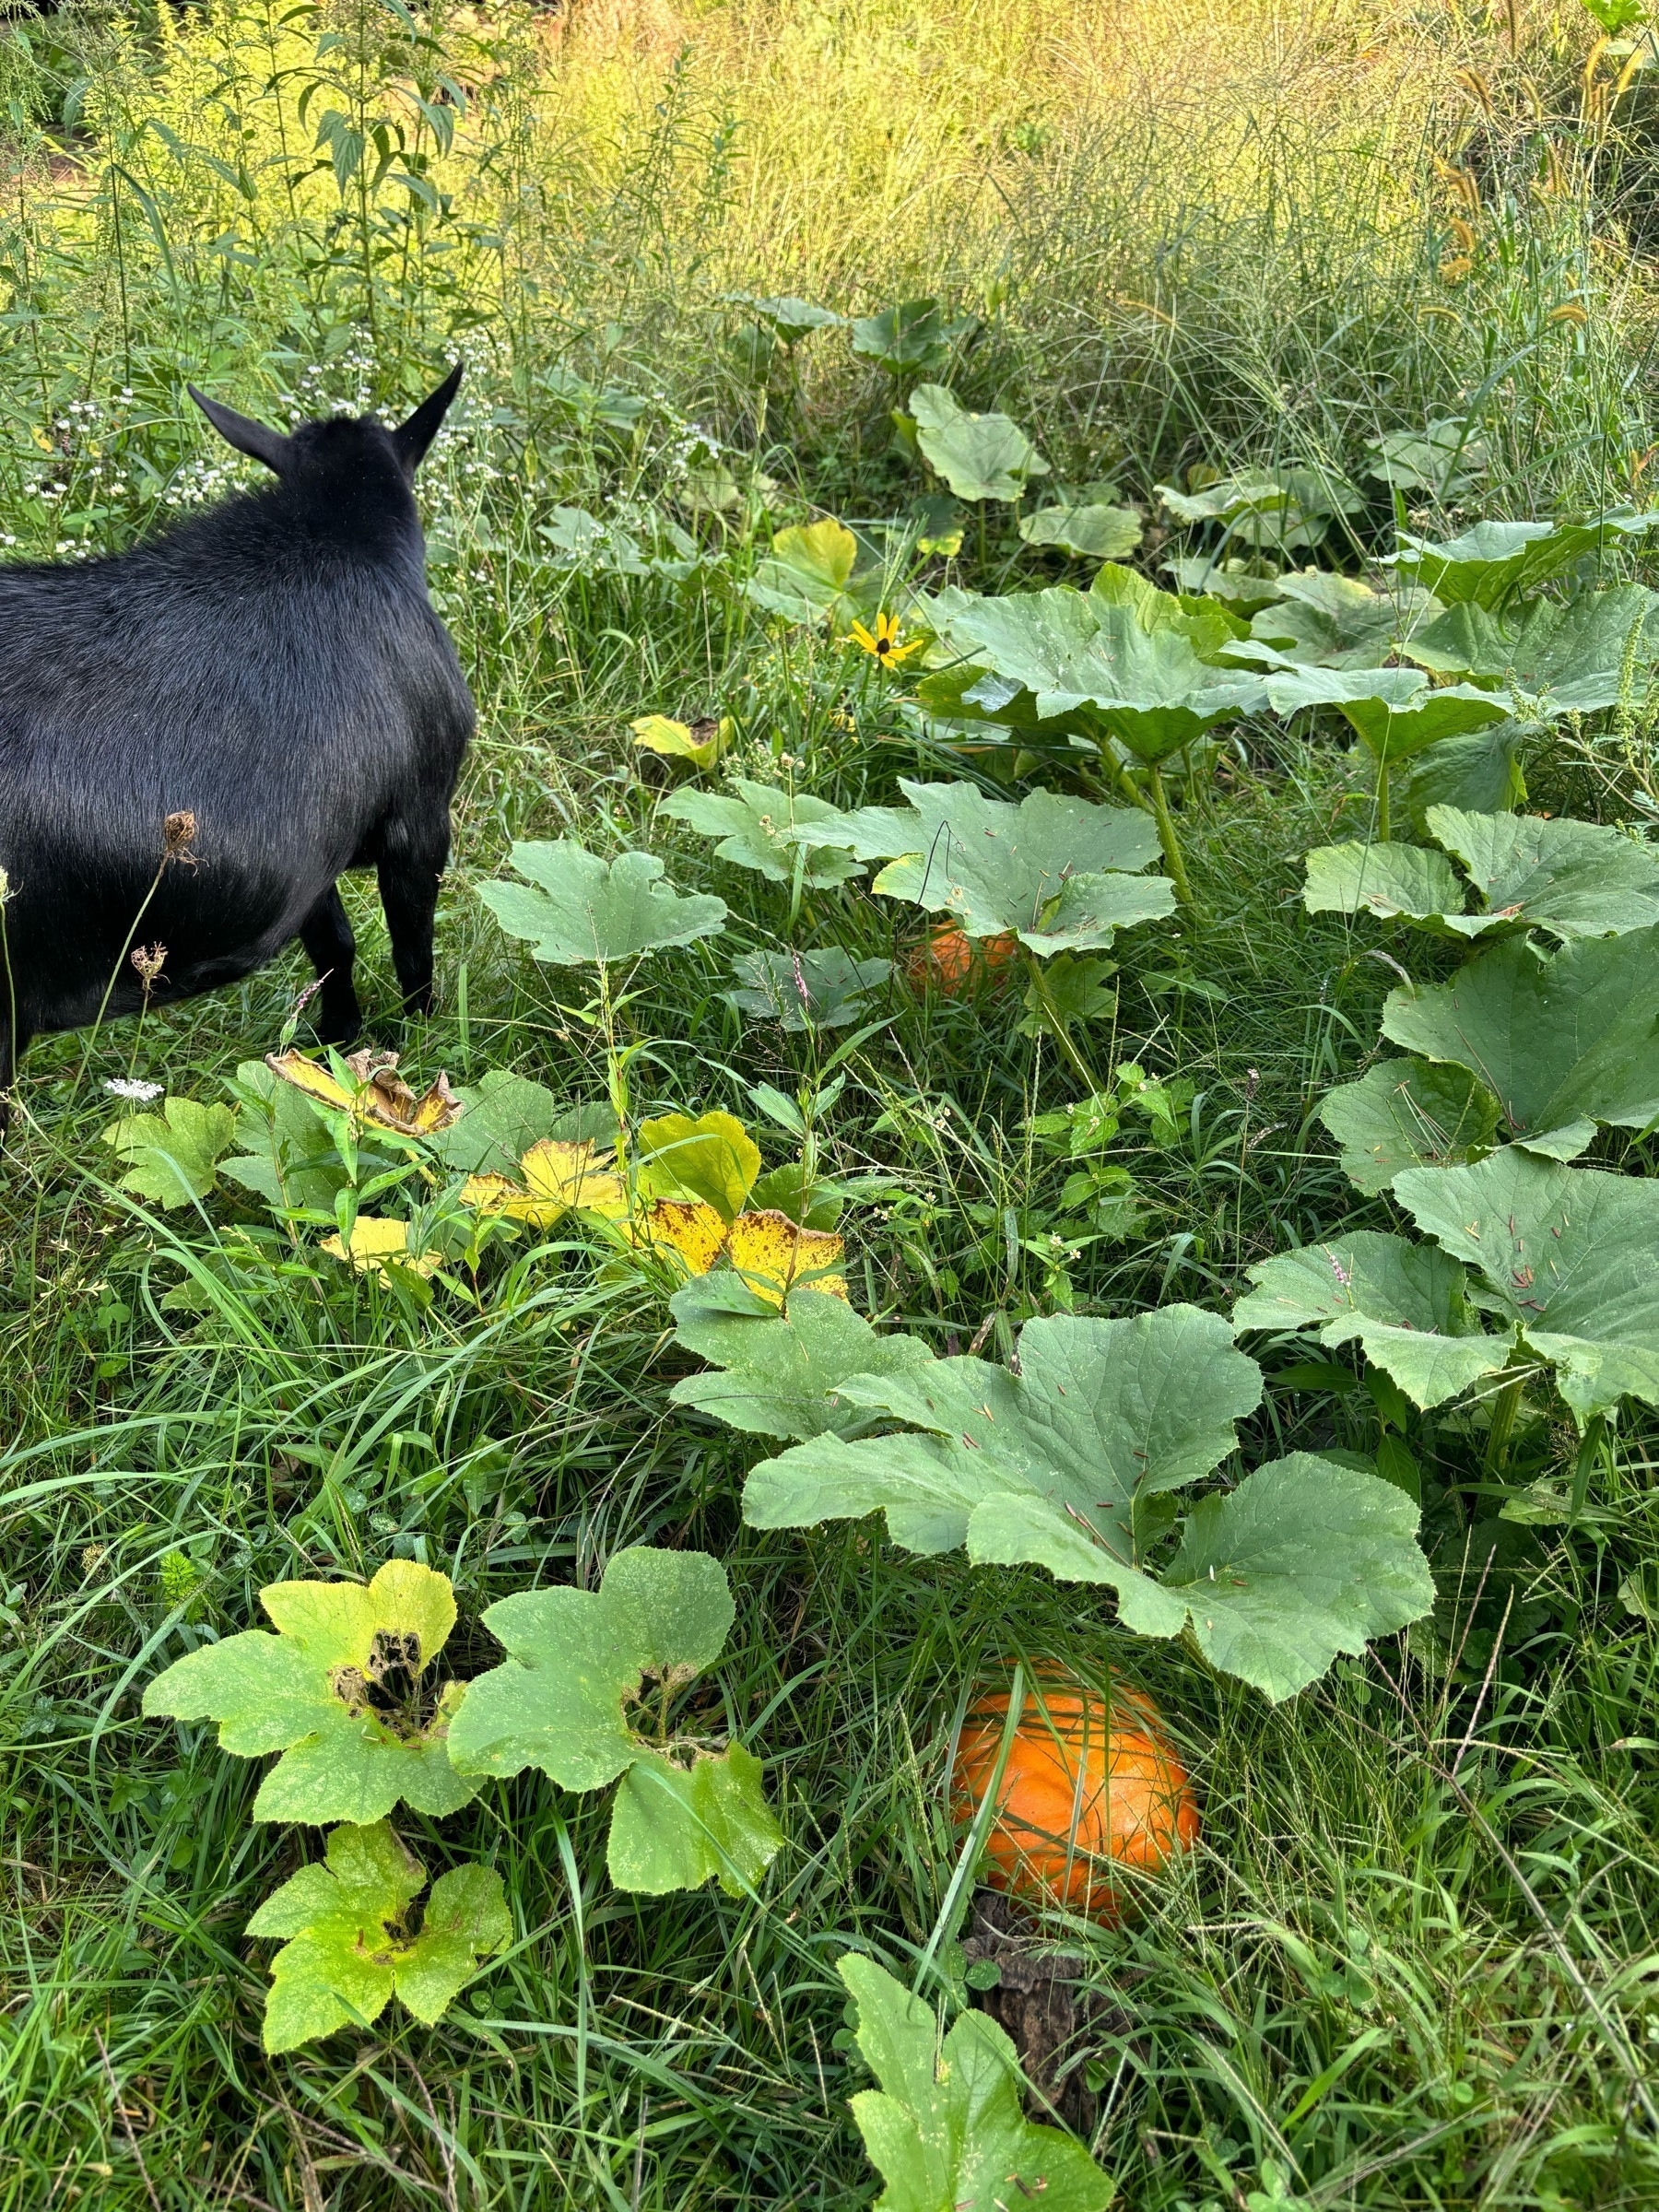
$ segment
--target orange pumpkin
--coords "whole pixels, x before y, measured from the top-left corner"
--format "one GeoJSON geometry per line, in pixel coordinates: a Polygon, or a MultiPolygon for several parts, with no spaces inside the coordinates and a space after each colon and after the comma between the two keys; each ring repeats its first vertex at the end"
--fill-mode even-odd
{"type": "Polygon", "coordinates": [[[906,979],[918,996],[931,987],[948,997],[969,996],[987,982],[1006,980],[999,975],[1018,957],[1018,941],[1011,932],[975,941],[953,922],[943,924],[911,949],[905,967],[906,979]]]}
{"type": "MultiPolygon", "coordinates": [[[[1126,1899],[1110,1877],[1112,1862],[1156,1873],[1174,1852],[1192,1847],[1201,1830],[1196,1798],[1154,1704],[1144,1693],[1114,1682],[1109,1697],[1056,1675],[1030,1688],[1004,1772],[999,1810],[987,1835],[984,1881],[1042,1903],[1060,1903],[1110,1926],[1120,1919],[1126,1899]]],[[[959,1744],[951,1787],[953,1813],[966,1823],[982,1803],[995,1768],[1009,1703],[1005,1693],[982,1700],[970,1712],[959,1744]]]]}

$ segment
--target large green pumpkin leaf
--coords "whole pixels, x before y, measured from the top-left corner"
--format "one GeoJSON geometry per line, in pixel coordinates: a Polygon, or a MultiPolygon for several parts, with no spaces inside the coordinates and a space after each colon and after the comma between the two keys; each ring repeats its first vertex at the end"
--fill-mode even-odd
{"type": "Polygon", "coordinates": [[[1251,469],[1218,479],[1194,492],[1183,493],[1162,484],[1156,488],[1166,509],[1178,522],[1191,525],[1218,523],[1223,525],[1223,540],[1246,544],[1258,554],[1265,550],[1281,554],[1319,543],[1337,515],[1356,512],[1364,505],[1345,483],[1322,472],[1290,465],[1270,473],[1251,469]]]}
{"type": "Polygon", "coordinates": [[[1367,469],[1368,476],[1403,490],[1428,493],[1444,506],[1461,498],[1486,472],[1490,459],[1486,441],[1476,435],[1468,419],[1443,418],[1430,422],[1422,432],[1399,429],[1364,441],[1377,458],[1367,469]]]}
{"type": "Polygon", "coordinates": [[[1181,1547],[1164,1572],[1166,1587],[1190,1593],[1194,1633],[1213,1665],[1282,1699],[1320,1677],[1339,1652],[1357,1657],[1372,1638],[1398,1630],[1430,1611],[1435,1594],[1430,1570],[1417,1540],[1419,1509],[1397,1486],[1309,1453],[1298,1453],[1262,1465],[1230,1493],[1200,1499],[1188,1515],[1181,1547]]]}
{"type": "Polygon", "coordinates": [[[738,778],[735,794],[684,788],[661,803],[662,814],[685,822],[703,836],[718,839],[716,856],[782,884],[799,880],[806,888],[833,888],[863,871],[860,862],[825,844],[811,850],[790,836],[797,825],[807,827],[842,819],[841,811],[828,802],[738,778]]]}
{"type": "Polygon", "coordinates": [[[1111,561],[1098,570],[1088,593],[1090,601],[1128,610],[1139,629],[1149,634],[1167,629],[1188,640],[1202,662],[1216,664],[1224,648],[1248,636],[1248,625],[1229,606],[1208,597],[1169,594],[1136,570],[1111,561]]]}
{"type": "Polygon", "coordinates": [[[1404,816],[1417,836],[1428,837],[1428,814],[1437,806],[1484,813],[1505,813],[1524,803],[1527,794],[1519,757],[1520,741],[1527,734],[1524,723],[1507,719],[1488,724],[1476,732],[1444,738],[1394,769],[1392,784],[1394,811],[1404,816]]]}
{"type": "Polygon", "coordinates": [[[1395,1194],[1424,1232],[1481,1272],[1492,1309],[1520,1326],[1529,1348],[1556,1366],[1559,1390],[1582,1425],[1595,1414],[1610,1413],[1625,1394],[1659,1406],[1659,1183],[1556,1164],[1518,1147],[1508,1147],[1472,1167],[1407,1171],[1395,1180],[1395,1194]]]}
{"type": "Polygon", "coordinates": [[[1446,918],[1448,929],[1471,936],[1495,929],[1543,928],[1564,939],[1628,933],[1659,924],[1659,852],[1618,830],[1575,820],[1464,811],[1437,806],[1426,817],[1430,833],[1462,862],[1487,906],[1483,914],[1446,918]]]}
{"type": "Polygon", "coordinates": [[[759,1794],[753,1760],[744,1756],[726,1776],[697,1775],[697,1767],[730,1765],[741,1747],[716,1754],[700,1740],[654,1743],[630,1727],[628,1713],[654,1684],[669,1694],[709,1668],[724,1648],[735,1614],[724,1569],[707,1554],[633,1547],[612,1555],[597,1592],[565,1586],[516,1594],[488,1607],[482,1619],[510,1654],[503,1664],[472,1682],[452,1730],[452,1755],[467,1773],[511,1776],[533,1765],[574,1792],[602,1788],[646,1759],[679,1770],[679,1780],[665,1782],[661,1772],[613,1807],[612,1871],[618,1882],[638,1872],[648,1888],[674,1886],[663,1877],[672,1865],[700,1865],[736,1895],[758,1879],[783,1841],[759,1794]]]}
{"type": "Polygon", "coordinates": [[[420,1812],[441,1818],[469,1801],[478,1786],[452,1769],[447,1740],[463,1687],[452,1682],[434,1694],[425,1678],[453,1629],[456,1608],[447,1577],[411,1561],[392,1560],[369,1583],[296,1582],[267,1585],[260,1598],[279,1633],[251,1630],[197,1648],[149,1682],[142,1700],[145,1715],[218,1722],[220,1748],[241,1757],[283,1752],[254,1799],[254,1819],[369,1825],[382,1818],[401,1800],[420,1812]]]}
{"type": "MultiPolygon", "coordinates": [[[[1374,1591],[1373,1515],[1356,1521],[1358,1549],[1345,1555],[1334,1535],[1347,1507],[1338,1502],[1322,1516],[1316,1562],[1299,1552],[1294,1528],[1272,1530],[1246,1479],[1236,1493],[1241,1559],[1230,1582],[1211,1581],[1206,1571],[1218,1537],[1204,1537],[1205,1566],[1189,1587],[1154,1579],[1141,1559],[1164,1520],[1150,1501],[1212,1471],[1233,1447],[1233,1424],[1259,1400],[1260,1371],[1229,1347],[1229,1325],[1217,1315],[1179,1304],[1121,1321],[1033,1320],[1021,1335],[1019,1375],[970,1358],[940,1360],[885,1377],[849,1378],[837,1394],[924,1432],[845,1440],[824,1433],[756,1466],[745,1486],[744,1516],[755,1526],[797,1526],[884,1511],[892,1540],[925,1555],[965,1544],[974,1564],[1042,1564],[1059,1579],[1111,1587],[1126,1628],[1166,1638],[1188,1628],[1212,1658],[1224,1647],[1244,1656],[1247,1679],[1275,1700],[1295,1693],[1341,1650],[1358,1650],[1367,1635],[1401,1625],[1386,1586],[1374,1591]],[[1321,1633],[1313,1617],[1344,1624],[1317,1665],[1307,1664],[1321,1633]],[[1276,1649],[1270,1632],[1277,1605],[1286,1631],[1276,1649]]],[[[1419,1569],[1401,1556],[1388,1582],[1415,1583],[1419,1569]]]]}
{"type": "Polygon", "coordinates": [[[1418,582],[1448,606],[1467,602],[1488,610],[1500,609],[1524,591],[1568,570],[1591,554],[1618,555],[1635,539],[1659,526],[1659,515],[1614,512],[1583,524],[1482,521],[1454,539],[1440,544],[1406,533],[1400,534],[1399,549],[1388,561],[1403,576],[1418,582]]]}
{"type": "Polygon", "coordinates": [[[1599,1123],[1640,1130],[1659,1115],[1659,1002],[1653,984],[1659,956],[1659,927],[1615,937],[1576,940],[1547,957],[1524,940],[1511,939],[1481,955],[1445,984],[1391,993],[1383,1007],[1382,1030],[1391,1041],[1427,1060],[1456,1064],[1472,1071],[1499,1102],[1504,1137],[1565,1159],[1583,1150],[1599,1123]]]}
{"type": "Polygon", "coordinates": [[[1535,695],[1546,712],[1594,712],[1619,701],[1627,656],[1632,659],[1637,700],[1645,693],[1647,671],[1659,653],[1659,594],[1636,584],[1578,594],[1564,602],[1539,600],[1528,603],[1512,623],[1473,602],[1452,607],[1408,637],[1402,649],[1426,668],[1535,695]]]}
{"type": "Polygon", "coordinates": [[[1174,629],[1144,629],[1132,607],[1062,585],[1040,592],[977,600],[963,593],[944,613],[943,642],[991,674],[991,679],[965,691],[964,700],[994,714],[1021,691],[1030,692],[1036,717],[1045,721],[1090,708],[1100,725],[1144,760],[1155,764],[1221,721],[1257,710],[1266,694],[1260,678],[1242,671],[1221,669],[1201,659],[1192,641],[1174,629]]]}
{"type": "Polygon", "coordinates": [[[1135,508],[1100,501],[1089,501],[1078,504],[1049,506],[1021,519],[1018,531],[1024,543],[1038,547],[1053,547],[1078,558],[1105,561],[1124,560],[1141,541],[1143,531],[1140,514],[1135,508]]]}
{"type": "MultiPolygon", "coordinates": [[[[1060,1537],[1069,1569],[1073,1531],[1094,1550],[1108,1583],[1135,1557],[1136,1500],[1191,1483],[1213,1470],[1235,1445],[1234,1422],[1259,1402],[1261,1383],[1255,1364],[1232,1350],[1226,1323],[1198,1309],[1179,1304],[1124,1320],[1033,1320],[1022,1333],[1020,1375],[973,1358],[934,1360],[912,1372],[849,1379],[839,1387],[844,1400],[931,1433],[875,1438],[851,1444],[829,1437],[801,1445],[752,1471],[745,1493],[745,1518],[760,1526],[799,1525],[886,1509],[893,1539],[914,1550],[935,1553],[966,1542],[977,1559],[974,1522],[984,1506],[1003,1500],[1029,1514],[1033,1559],[1060,1537]]],[[[1167,1619],[1174,1611],[1148,1583],[1152,1614],[1167,1619]]]]}
{"type": "Polygon", "coordinates": [[[1080,2144],[1057,2130],[1025,2119],[1017,2056],[1006,2032],[984,2013],[966,2010],[943,2037],[934,2010],[871,1959],[848,1953],[838,1969],[857,2007],[857,2042],[880,2088],[854,2094],[850,2104],[867,2154],[886,2183],[874,2212],[1006,2212],[1030,2203],[1047,2212],[1103,2212],[1114,2195],[1114,2186],[1080,2144]]]}
{"type": "Polygon", "coordinates": [[[894,375],[935,369],[943,363],[952,345],[974,327],[973,316],[947,318],[934,297],[924,297],[905,301],[874,315],[854,319],[852,327],[853,352],[879,365],[894,375]]]}
{"type": "Polygon", "coordinates": [[[964,409],[946,386],[924,382],[912,391],[909,408],[923,455],[957,498],[968,500],[1019,499],[1030,477],[1047,474],[1050,466],[1026,434],[1007,417],[998,413],[976,414],[964,409]]]}
{"type": "Polygon", "coordinates": [[[1481,1334],[1467,1307],[1465,1271],[1445,1253],[1391,1234],[1358,1230],[1333,1241],[1280,1253],[1247,1270],[1254,1288],[1236,1302],[1233,1318],[1235,1331],[1314,1331],[1328,1347],[1358,1340],[1369,1359],[1386,1370],[1419,1407],[1443,1403],[1505,1365],[1512,1339],[1481,1334]]]}
{"type": "MultiPolygon", "coordinates": [[[[1267,702],[1283,716],[1309,707],[1334,706],[1341,712],[1373,756],[1393,765],[1444,741],[1510,718],[1506,701],[1467,685],[1430,688],[1419,671],[1398,668],[1297,668],[1287,662],[1282,667],[1269,669],[1263,678],[1267,702]]],[[[1254,657],[1261,659],[1277,650],[1258,645],[1254,657]]],[[[1241,645],[1233,649],[1235,658],[1247,649],[1241,645]]]]}
{"type": "Polygon", "coordinates": [[[1347,669],[1382,665],[1393,653],[1399,632],[1409,627],[1410,616],[1390,596],[1373,592],[1363,582],[1338,574],[1314,570],[1283,575],[1277,582],[1275,601],[1256,613],[1251,624],[1251,636],[1278,648],[1288,658],[1301,665],[1347,669]]]}
{"type": "Polygon", "coordinates": [[[1038,790],[1016,806],[987,799],[972,783],[924,784],[900,780],[915,816],[919,843],[882,870],[872,887],[878,892],[955,916],[967,935],[975,938],[1012,934],[1040,956],[1110,947],[1117,928],[1172,912],[1173,889],[1166,877],[1135,876],[1157,851],[1157,831],[1148,816],[1038,790]]]}
{"type": "Polygon", "coordinates": [[[101,1133],[103,1141],[113,1148],[126,1169],[119,1187],[167,1208],[193,1204],[207,1196],[216,1185],[218,1162],[236,1139],[237,1115],[231,1107],[220,1104],[204,1105],[187,1098],[169,1096],[159,1113],[147,1112],[123,1118],[101,1133]]]}
{"type": "Polygon", "coordinates": [[[1449,861],[1441,853],[1395,842],[1353,841],[1311,850],[1305,856],[1304,907],[1311,912],[1335,912],[1346,915],[1368,914],[1385,920],[1441,921],[1445,915],[1461,913],[1465,892],[1449,861]]]}
{"type": "Polygon", "coordinates": [[[676,1340],[722,1371],[683,1377],[671,1390],[672,1402],[712,1414],[737,1430],[800,1441],[827,1431],[847,1435],[869,1424],[869,1413],[831,1394],[850,1378],[888,1373],[927,1363],[933,1356],[923,1341],[900,1333],[877,1334],[844,1300],[808,1289],[792,1293],[784,1316],[765,1318],[712,1311],[703,1303],[701,1287],[693,1283],[669,1301],[677,1324],[676,1340]]]}
{"type": "Polygon", "coordinates": [[[724,301],[746,308],[780,341],[792,348],[816,331],[841,325],[844,318],[832,311],[794,296],[759,296],[739,289],[721,295],[724,301]]]}
{"type": "Polygon", "coordinates": [[[1357,1081],[1329,1089],[1319,1106],[1319,1118],[1342,1146],[1342,1167],[1359,1190],[1373,1195],[1390,1188],[1395,1176],[1406,1167],[1455,1165],[1481,1156],[1497,1143],[1498,1102],[1467,1068],[1406,1059],[1380,1062],[1357,1081]]]}
{"type": "Polygon", "coordinates": [[[250,1936],[288,1938],[271,1964],[273,1985],[266,1998],[264,2037],[265,2051],[276,2055],[354,2023],[373,2024],[394,1993],[423,2024],[433,2025],[477,1971],[479,1960],[505,1948],[513,1932],[500,1874],[477,1865],[454,1869],[437,1879],[415,1929],[408,1909],[424,1886],[424,1869],[382,1820],[372,1825],[336,1827],[327,1840],[326,1864],[305,1865],[266,1900],[247,1925],[250,1936]]]}
{"type": "Polygon", "coordinates": [[[513,843],[510,862],[526,882],[492,881],[480,886],[479,894],[507,935],[529,941],[535,959],[559,967],[618,962],[714,934],[725,924],[724,901],[707,895],[681,896],[664,881],[663,861],[643,852],[627,851],[609,864],[572,841],[513,843]]]}

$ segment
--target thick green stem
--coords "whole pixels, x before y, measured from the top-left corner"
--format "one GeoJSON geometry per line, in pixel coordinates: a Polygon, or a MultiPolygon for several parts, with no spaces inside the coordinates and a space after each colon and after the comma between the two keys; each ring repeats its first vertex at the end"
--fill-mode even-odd
{"type": "Polygon", "coordinates": [[[1521,1372],[1501,1387],[1494,1402],[1484,1461],[1488,1468],[1497,1469],[1506,1455],[1525,1379],[1525,1372],[1521,1372]]]}
{"type": "Polygon", "coordinates": [[[1378,761],[1376,786],[1376,826],[1378,841],[1386,842],[1391,841],[1390,771],[1385,755],[1378,761]]]}
{"type": "Polygon", "coordinates": [[[1178,902],[1189,908],[1193,902],[1191,888],[1172,818],[1159,771],[1155,765],[1147,769],[1147,785],[1166,865],[1178,902]]]}
{"type": "Polygon", "coordinates": [[[1082,1083],[1087,1094],[1093,1095],[1099,1087],[1093,1073],[1067,1032],[1036,955],[1028,949],[1026,956],[1033,995],[1046,1029],[1075,1074],[1082,1083]]]}

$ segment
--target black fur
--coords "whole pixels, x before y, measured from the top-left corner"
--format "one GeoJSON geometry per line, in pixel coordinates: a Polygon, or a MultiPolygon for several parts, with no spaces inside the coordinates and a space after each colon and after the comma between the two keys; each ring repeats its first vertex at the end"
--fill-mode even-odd
{"type": "Polygon", "coordinates": [[[450,847],[450,800],[476,717],[451,640],[429,603],[412,478],[460,383],[460,367],[396,429],[370,417],[304,423],[286,436],[193,394],[219,432],[276,471],[276,486],[240,496],[121,556],[82,564],[0,567],[0,859],[9,881],[0,986],[0,1092],[31,1035],[92,1022],[107,993],[111,1014],[136,1012],[146,1000],[132,947],[166,947],[148,999],[164,1004],[245,977],[298,935],[324,977],[318,1029],[326,1041],[347,1042],[359,1027],[352,935],[335,884],[347,868],[375,866],[406,1010],[430,1007],[434,903],[450,847]],[[194,838],[163,865],[167,817],[194,816],[194,838]]]}

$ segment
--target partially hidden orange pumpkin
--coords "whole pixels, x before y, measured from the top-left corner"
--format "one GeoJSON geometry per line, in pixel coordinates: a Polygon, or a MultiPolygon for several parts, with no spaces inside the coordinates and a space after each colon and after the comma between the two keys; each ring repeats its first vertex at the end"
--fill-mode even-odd
{"type": "Polygon", "coordinates": [[[1002,973],[1017,959],[1019,947],[1017,937],[1010,932],[977,940],[970,937],[956,923],[944,923],[911,949],[905,967],[906,978],[914,993],[921,994],[930,987],[949,997],[969,996],[984,984],[1006,980],[1002,973]]]}
{"type": "MultiPolygon", "coordinates": [[[[1108,1697],[1068,1677],[1041,1677],[1030,1687],[1004,1771],[998,1810],[986,1837],[984,1881],[1041,1903],[1058,1903],[1111,1925],[1123,1916],[1126,1886],[1112,1880],[1113,1865],[1154,1872],[1196,1841],[1201,1826],[1196,1797],[1153,1702],[1144,1693],[1114,1681],[1108,1697]]],[[[959,1739],[951,1785],[953,1813],[965,1824],[982,1804],[996,1766],[1010,1700],[1005,1692],[979,1701],[969,1713],[959,1739]]]]}

